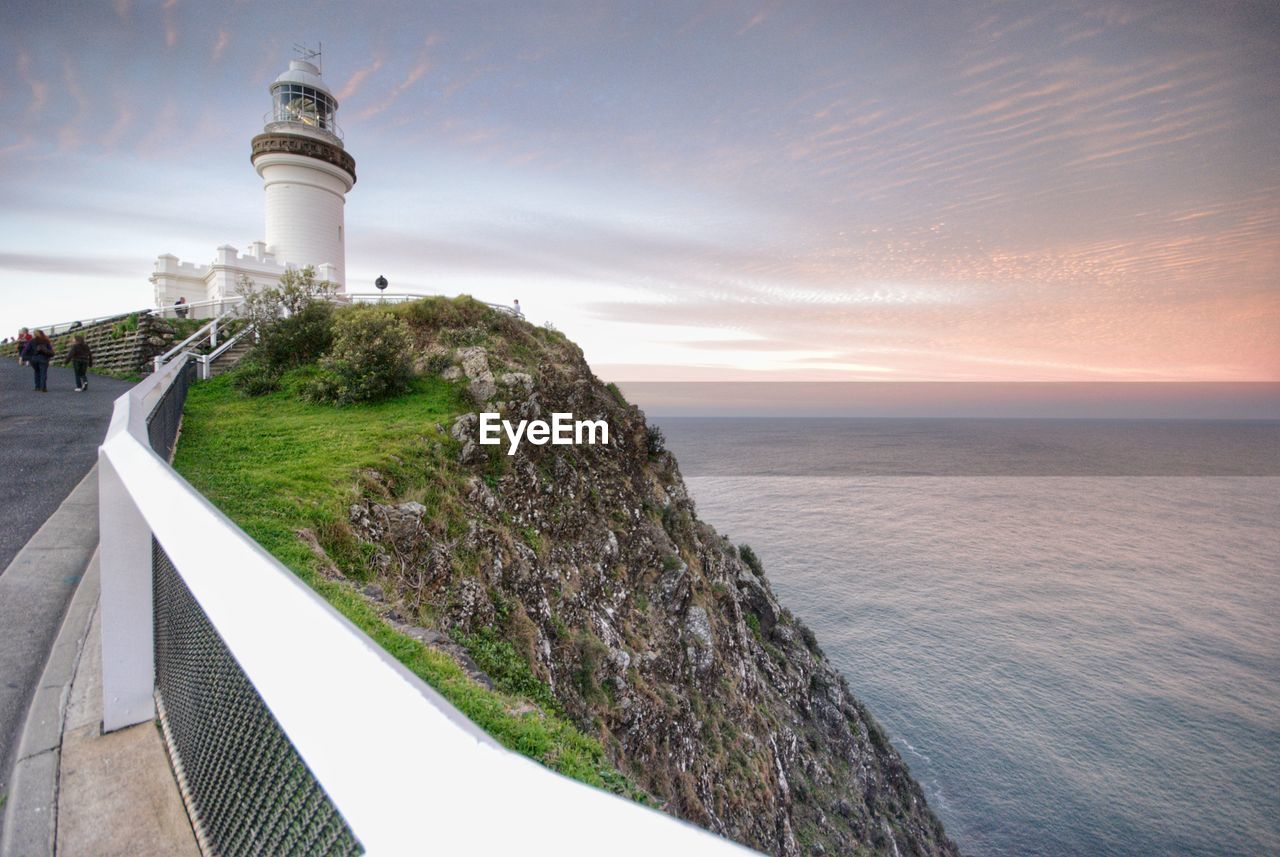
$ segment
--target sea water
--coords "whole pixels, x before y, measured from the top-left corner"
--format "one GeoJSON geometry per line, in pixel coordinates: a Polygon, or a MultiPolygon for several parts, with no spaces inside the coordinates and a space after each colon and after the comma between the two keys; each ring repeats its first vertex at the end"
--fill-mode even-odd
{"type": "Polygon", "coordinates": [[[974,855],[1280,855],[1280,424],[937,420],[716,420],[659,418],[704,520],[756,550],[780,599],[813,628],[822,647],[885,728],[963,852],[974,855]]]}

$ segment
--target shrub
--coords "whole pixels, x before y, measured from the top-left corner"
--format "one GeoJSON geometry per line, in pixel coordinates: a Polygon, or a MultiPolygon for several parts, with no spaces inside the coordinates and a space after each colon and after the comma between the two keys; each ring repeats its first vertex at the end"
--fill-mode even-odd
{"type": "Polygon", "coordinates": [[[247,277],[242,277],[238,289],[245,298],[240,311],[248,322],[256,325],[258,341],[251,358],[265,369],[277,372],[316,361],[330,348],[333,336],[331,300],[336,293],[336,286],[328,281],[316,281],[313,267],[286,270],[277,286],[257,289],[247,277]]]}
{"type": "Polygon", "coordinates": [[[794,623],[799,634],[806,647],[813,654],[822,657],[823,653],[817,641],[816,636],[810,628],[801,621],[797,619],[794,623]]]}
{"type": "Polygon", "coordinates": [[[486,305],[465,294],[456,298],[431,297],[396,305],[391,311],[403,318],[413,327],[434,330],[473,327],[484,329],[505,328],[502,315],[486,305]]]}
{"type": "Polygon", "coordinates": [[[759,576],[763,576],[764,573],[761,561],[750,546],[746,543],[739,545],[738,550],[739,556],[742,561],[747,564],[749,568],[759,576]]]}
{"type": "Polygon", "coordinates": [[[333,339],[332,319],[334,310],[329,303],[317,301],[306,306],[290,316],[278,320],[262,333],[255,349],[255,358],[267,368],[281,370],[316,362],[330,349],[333,339]]]}
{"type": "Polygon", "coordinates": [[[433,353],[428,356],[425,367],[427,373],[433,375],[440,375],[453,365],[453,361],[449,355],[445,353],[433,353]]]}
{"type": "Polygon", "coordinates": [[[305,387],[305,395],[310,400],[341,405],[379,400],[407,391],[412,373],[409,335],[406,326],[399,318],[377,307],[356,307],[334,316],[332,349],[321,362],[321,372],[305,387]]]}
{"type": "Polygon", "coordinates": [[[259,396],[274,392],[280,388],[281,382],[281,370],[264,366],[252,360],[247,360],[236,367],[232,375],[232,383],[236,390],[247,396],[259,396]]]}
{"type": "Polygon", "coordinates": [[[646,444],[647,450],[650,455],[659,455],[665,451],[665,437],[661,429],[656,425],[648,425],[646,428],[646,444]]]}

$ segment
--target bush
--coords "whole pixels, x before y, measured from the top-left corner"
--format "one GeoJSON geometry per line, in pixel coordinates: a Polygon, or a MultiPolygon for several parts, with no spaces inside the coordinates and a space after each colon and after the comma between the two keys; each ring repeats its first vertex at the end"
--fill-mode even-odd
{"type": "Polygon", "coordinates": [[[412,326],[431,330],[452,329],[473,327],[501,332],[507,328],[504,315],[467,295],[455,298],[431,297],[396,305],[391,311],[403,318],[412,326]]]}
{"type": "Polygon", "coordinates": [[[278,371],[315,362],[328,352],[333,342],[333,308],[329,303],[318,301],[307,305],[290,316],[275,321],[265,331],[261,331],[259,341],[254,351],[254,358],[266,368],[278,371]]]}
{"type": "Polygon", "coordinates": [[[281,278],[278,286],[256,289],[247,278],[242,278],[239,289],[244,298],[241,312],[249,323],[256,325],[258,342],[252,353],[252,360],[267,370],[279,373],[287,369],[315,362],[330,348],[333,339],[332,326],[333,307],[330,302],[337,288],[327,281],[316,281],[313,268],[307,267],[300,269],[288,269],[281,278]]]}
{"type": "Polygon", "coordinates": [[[342,405],[380,400],[407,391],[412,374],[409,333],[406,326],[399,318],[377,307],[356,307],[334,316],[332,350],[321,362],[321,373],[305,387],[305,395],[309,400],[342,405]]]}
{"type": "Polygon", "coordinates": [[[750,546],[746,543],[739,545],[738,550],[739,556],[742,561],[747,564],[749,568],[759,576],[763,577],[764,573],[761,561],[750,546]]]}
{"type": "Polygon", "coordinates": [[[656,425],[648,425],[646,429],[646,442],[647,450],[650,455],[659,455],[665,451],[665,437],[661,429],[656,425]]]}
{"type": "Polygon", "coordinates": [[[232,384],[237,391],[247,396],[259,396],[274,392],[281,387],[281,370],[269,368],[256,362],[247,360],[236,367],[232,375],[232,384]]]}

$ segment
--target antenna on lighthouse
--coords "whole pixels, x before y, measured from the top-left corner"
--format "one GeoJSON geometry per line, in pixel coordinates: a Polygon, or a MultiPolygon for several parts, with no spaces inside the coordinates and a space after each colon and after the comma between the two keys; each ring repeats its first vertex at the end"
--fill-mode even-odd
{"type": "Polygon", "coordinates": [[[322,73],[322,64],[321,60],[322,52],[322,42],[318,42],[316,50],[311,49],[308,45],[296,43],[293,46],[293,50],[302,59],[309,62],[316,60],[315,64],[322,73]]]}

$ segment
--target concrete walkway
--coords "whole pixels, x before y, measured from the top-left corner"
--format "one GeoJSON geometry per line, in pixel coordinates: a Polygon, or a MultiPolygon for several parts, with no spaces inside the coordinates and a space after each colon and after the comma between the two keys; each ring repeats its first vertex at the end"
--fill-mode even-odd
{"type": "Polygon", "coordinates": [[[80,485],[94,463],[111,417],[111,403],[132,384],[91,374],[86,394],[74,392],[74,374],[67,368],[49,368],[49,393],[34,393],[32,371],[7,357],[0,360],[0,473],[4,473],[4,484],[0,486],[0,616],[0,795],[6,792],[23,717],[64,612],[97,542],[97,484],[80,485]],[[56,523],[50,520],[65,498],[69,504],[56,523]]]}
{"type": "Polygon", "coordinates": [[[96,556],[98,536],[97,450],[107,428],[114,400],[132,384],[91,375],[88,392],[75,393],[71,370],[51,369],[47,395],[32,391],[32,371],[7,358],[0,361],[0,466],[7,477],[0,501],[0,727],[0,857],[98,857],[153,854],[197,857],[199,853],[156,723],[146,723],[105,736],[101,734],[101,645],[96,619],[99,590],[96,556]]]}
{"type": "Polygon", "coordinates": [[[29,712],[14,769],[12,798],[5,812],[7,824],[0,836],[0,857],[169,857],[201,857],[157,722],[148,722],[107,734],[102,734],[101,638],[98,617],[99,576],[96,553],[71,604],[29,712]]]}
{"type": "MultiPolygon", "coordinates": [[[[29,706],[35,695],[68,606],[96,549],[98,540],[97,474],[95,466],[19,552],[0,577],[0,793],[12,793],[12,772],[29,706]]],[[[5,825],[0,815],[0,835],[5,825]]]]}
{"type": "Polygon", "coordinates": [[[108,427],[113,401],[132,385],[128,382],[91,375],[88,392],[76,393],[71,369],[51,368],[47,395],[33,392],[33,372],[7,357],[0,359],[0,473],[5,474],[0,490],[0,639],[0,794],[7,793],[19,729],[67,605],[97,543],[96,480],[83,481],[97,460],[97,449],[108,427]]]}

